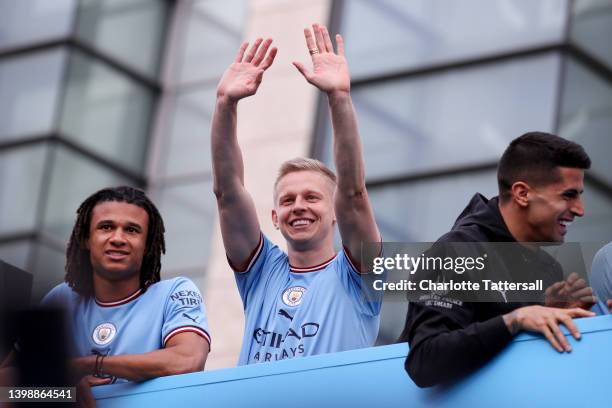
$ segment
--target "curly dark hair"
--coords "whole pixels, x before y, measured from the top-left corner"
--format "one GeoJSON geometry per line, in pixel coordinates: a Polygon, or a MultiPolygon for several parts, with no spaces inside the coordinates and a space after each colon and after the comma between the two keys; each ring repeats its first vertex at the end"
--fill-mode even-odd
{"type": "Polygon", "coordinates": [[[81,295],[88,297],[93,296],[93,271],[90,259],[90,252],[85,245],[88,239],[92,213],[95,206],[100,203],[112,201],[132,204],[142,208],[147,212],[149,219],[146,247],[140,272],[140,286],[144,292],[149,284],[160,281],[161,255],[165,253],[164,226],[163,220],[158,210],[142,190],[127,186],[121,186],[101,189],[89,197],[77,208],[77,216],[68,245],[66,254],[65,281],[72,289],[81,295]]]}

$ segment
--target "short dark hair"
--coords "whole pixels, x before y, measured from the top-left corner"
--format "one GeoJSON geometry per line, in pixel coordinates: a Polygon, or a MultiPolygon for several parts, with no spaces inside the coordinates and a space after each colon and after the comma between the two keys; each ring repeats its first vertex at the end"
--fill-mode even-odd
{"type": "Polygon", "coordinates": [[[502,155],[498,167],[497,175],[500,199],[505,202],[510,196],[510,191],[513,184],[518,181],[524,181],[533,186],[540,186],[553,183],[559,179],[559,173],[556,168],[561,167],[584,169],[589,169],[591,165],[591,160],[581,145],[552,134],[541,132],[528,132],[513,140],[502,155]]]}
{"type": "Polygon", "coordinates": [[[100,203],[112,201],[132,204],[142,208],[147,212],[149,219],[146,246],[140,273],[140,286],[144,292],[149,284],[160,281],[161,255],[165,253],[164,226],[162,217],[155,206],[142,190],[127,186],[119,186],[100,190],[88,197],[77,209],[77,216],[68,245],[66,256],[65,281],[70,287],[82,296],[93,296],[93,271],[90,259],[90,252],[85,245],[88,239],[92,213],[95,206],[100,203]]]}

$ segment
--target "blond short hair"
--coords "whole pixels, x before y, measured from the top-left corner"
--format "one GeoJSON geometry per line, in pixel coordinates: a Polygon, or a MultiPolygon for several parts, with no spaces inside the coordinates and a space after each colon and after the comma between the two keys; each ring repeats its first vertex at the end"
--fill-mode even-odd
{"type": "Polygon", "coordinates": [[[303,171],[312,171],[321,174],[330,181],[331,181],[335,188],[336,182],[336,175],[322,162],[316,159],[310,158],[303,158],[299,157],[283,162],[280,166],[277,177],[274,183],[274,197],[276,202],[276,191],[279,181],[288,174],[303,171]]]}

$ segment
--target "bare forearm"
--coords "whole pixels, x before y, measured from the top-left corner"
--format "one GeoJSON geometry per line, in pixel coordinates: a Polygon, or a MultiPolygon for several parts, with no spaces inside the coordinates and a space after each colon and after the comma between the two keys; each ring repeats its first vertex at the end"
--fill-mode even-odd
{"type": "MultiPolygon", "coordinates": [[[[101,372],[132,381],[140,381],[152,378],[171,375],[200,371],[204,368],[205,356],[194,353],[183,353],[170,349],[164,349],[142,354],[121,355],[105,357],[102,362],[101,372]]],[[[95,369],[96,356],[88,356],[75,359],[75,365],[80,376],[94,373],[95,369]]]]}
{"type": "Polygon", "coordinates": [[[350,196],[361,195],[365,189],[365,174],[362,149],[356,116],[349,92],[338,91],[328,94],[329,105],[331,114],[334,136],[334,158],[337,171],[339,193],[350,196]]]}
{"type": "Polygon", "coordinates": [[[241,265],[257,245],[260,234],[260,229],[254,205],[244,186],[244,169],[242,155],[237,139],[236,131],[237,119],[237,102],[220,95],[217,98],[215,113],[213,118],[211,142],[214,183],[213,189],[216,197],[219,211],[219,218],[224,245],[229,259],[236,265],[241,265]]]}
{"type": "Polygon", "coordinates": [[[244,182],[244,170],[242,156],[240,148],[238,144],[236,132],[237,122],[237,101],[231,101],[225,97],[221,96],[217,98],[215,112],[213,116],[211,135],[211,145],[212,161],[214,184],[214,191],[217,197],[221,198],[226,194],[236,193],[236,189],[241,188],[244,182]]]}

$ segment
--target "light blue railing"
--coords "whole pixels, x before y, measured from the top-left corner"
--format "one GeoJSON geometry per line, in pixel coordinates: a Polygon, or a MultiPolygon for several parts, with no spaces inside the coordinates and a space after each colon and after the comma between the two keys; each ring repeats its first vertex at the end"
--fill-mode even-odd
{"type": "Polygon", "coordinates": [[[485,367],[453,386],[419,389],[405,373],[403,366],[408,347],[406,343],[235,368],[160,378],[137,384],[120,384],[94,388],[94,394],[100,407],[284,407],[288,408],[307,407],[492,407],[496,408],[551,407],[612,407],[612,315],[575,320],[583,336],[579,342],[567,335],[574,350],[568,354],[559,354],[541,337],[524,334],[517,337],[507,349],[485,367]]]}

